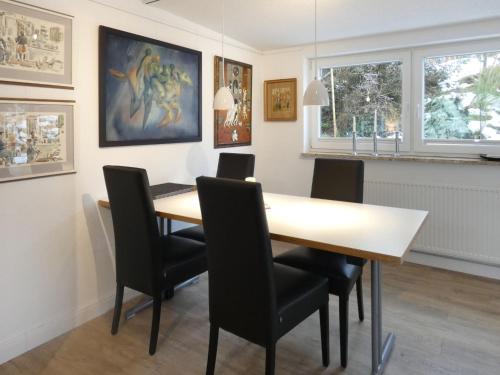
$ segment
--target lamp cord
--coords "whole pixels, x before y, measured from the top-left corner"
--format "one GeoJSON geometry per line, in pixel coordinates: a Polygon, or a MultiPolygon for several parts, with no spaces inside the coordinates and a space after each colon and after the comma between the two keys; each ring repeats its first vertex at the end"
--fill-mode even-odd
{"type": "Polygon", "coordinates": [[[224,0],[222,0],[222,38],[221,36],[222,44],[222,87],[226,86],[225,85],[225,77],[224,58],[224,43],[225,23],[225,15],[224,11],[225,7],[224,0]]]}
{"type": "Polygon", "coordinates": [[[317,72],[317,0],[315,0],[314,15],[314,47],[315,51],[314,66],[314,75],[316,81],[318,79],[317,72]]]}

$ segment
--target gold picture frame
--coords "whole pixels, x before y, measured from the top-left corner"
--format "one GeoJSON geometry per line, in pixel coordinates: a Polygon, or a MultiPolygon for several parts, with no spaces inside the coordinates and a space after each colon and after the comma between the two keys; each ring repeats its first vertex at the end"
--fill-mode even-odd
{"type": "Polygon", "coordinates": [[[286,79],[269,80],[264,82],[264,121],[297,121],[297,78],[290,78],[286,79]]]}

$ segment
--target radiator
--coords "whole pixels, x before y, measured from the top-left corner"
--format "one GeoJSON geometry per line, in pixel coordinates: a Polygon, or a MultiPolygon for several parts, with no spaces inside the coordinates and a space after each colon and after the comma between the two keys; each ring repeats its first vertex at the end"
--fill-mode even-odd
{"type": "Polygon", "coordinates": [[[429,215],[411,250],[437,255],[476,262],[482,264],[500,266],[500,189],[479,187],[432,184],[399,183],[367,180],[365,184],[365,203],[383,205],[403,208],[420,209],[429,211],[429,215]]]}

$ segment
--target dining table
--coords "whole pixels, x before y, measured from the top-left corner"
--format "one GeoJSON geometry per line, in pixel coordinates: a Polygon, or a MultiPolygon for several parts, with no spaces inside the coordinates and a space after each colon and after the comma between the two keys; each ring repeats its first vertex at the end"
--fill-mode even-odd
{"type": "MultiPolygon", "coordinates": [[[[428,216],[428,211],[367,204],[328,200],[283,194],[263,192],[263,197],[266,209],[266,215],[271,239],[309,247],[325,251],[363,258],[371,262],[371,375],[379,375],[383,373],[395,343],[396,335],[392,332],[387,333],[384,340],[382,320],[382,264],[387,263],[401,265],[411,250],[411,246],[428,216]]],[[[183,193],[154,200],[155,212],[160,218],[196,224],[203,224],[197,190],[183,193]]],[[[109,207],[109,201],[102,200],[97,203],[103,207],[109,207]]]]}

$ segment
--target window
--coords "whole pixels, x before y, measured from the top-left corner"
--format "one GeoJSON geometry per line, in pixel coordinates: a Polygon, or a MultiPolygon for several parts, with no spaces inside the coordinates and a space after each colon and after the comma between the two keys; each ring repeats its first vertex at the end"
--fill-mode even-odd
{"type": "Polygon", "coordinates": [[[318,74],[328,90],[330,97],[330,106],[308,109],[310,144],[313,150],[352,151],[352,134],[355,125],[358,138],[357,148],[361,153],[373,150],[372,133],[376,129],[378,136],[378,150],[386,153],[394,150],[395,131],[400,131],[402,135],[401,152],[443,154],[461,154],[500,153],[500,38],[479,41],[454,43],[402,50],[333,57],[318,60],[318,74]]]}
{"type": "Polygon", "coordinates": [[[381,138],[390,138],[395,132],[400,130],[402,97],[402,61],[387,62],[326,68],[321,69],[322,80],[330,95],[330,106],[321,107],[321,117],[320,138],[339,138],[352,137],[352,133],[355,128],[359,137],[370,138],[375,130],[381,138]]]}
{"type": "Polygon", "coordinates": [[[500,145],[500,41],[489,41],[487,42],[476,42],[462,43],[417,50],[414,56],[414,64],[422,69],[416,72],[415,90],[417,101],[417,117],[415,121],[416,151],[464,153],[498,152],[500,145]]]}
{"type": "Polygon", "coordinates": [[[424,112],[424,139],[490,140],[500,140],[500,51],[464,55],[424,58],[425,85],[424,112]]]}
{"type": "MultiPolygon", "coordinates": [[[[359,151],[370,151],[373,147],[373,134],[376,129],[379,141],[379,150],[393,151],[396,131],[404,132],[409,130],[409,118],[407,112],[407,105],[409,98],[411,77],[409,68],[411,59],[409,53],[385,53],[347,56],[318,60],[318,73],[330,96],[330,105],[311,110],[311,119],[315,125],[314,134],[311,138],[312,148],[323,149],[352,150],[352,135],[354,128],[357,134],[359,151]]],[[[409,149],[408,142],[400,147],[409,149]]]]}

